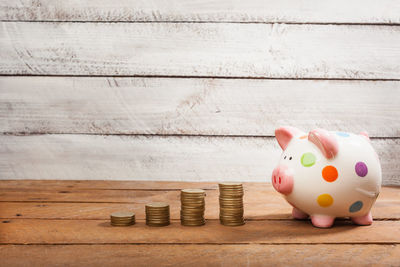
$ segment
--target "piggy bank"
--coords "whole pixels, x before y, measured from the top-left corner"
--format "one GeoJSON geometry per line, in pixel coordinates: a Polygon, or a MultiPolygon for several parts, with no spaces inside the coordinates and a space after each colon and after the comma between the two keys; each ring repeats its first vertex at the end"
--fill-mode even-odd
{"type": "Polygon", "coordinates": [[[313,225],[322,228],[332,227],[336,217],[350,217],[355,224],[362,225],[371,225],[373,220],[370,210],[379,194],[381,185],[381,168],[379,159],[377,154],[371,145],[367,133],[356,134],[340,132],[333,132],[322,129],[315,129],[307,134],[295,127],[282,127],[275,130],[276,139],[283,151],[278,165],[272,172],[272,185],[293,207],[292,214],[295,219],[305,219],[310,217],[313,225]]]}

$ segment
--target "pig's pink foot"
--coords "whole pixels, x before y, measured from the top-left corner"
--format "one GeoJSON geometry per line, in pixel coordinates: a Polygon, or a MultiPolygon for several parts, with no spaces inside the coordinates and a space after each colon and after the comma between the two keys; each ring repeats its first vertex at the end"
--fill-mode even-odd
{"type": "Polygon", "coordinates": [[[315,216],[311,216],[311,219],[313,226],[321,228],[327,228],[332,227],[333,224],[335,219],[334,217],[318,215],[313,215],[315,216]]]}
{"type": "Polygon", "coordinates": [[[369,213],[363,216],[357,217],[352,217],[351,219],[355,224],[360,225],[371,225],[373,221],[372,215],[370,211],[369,213]]]}
{"type": "Polygon", "coordinates": [[[306,219],[308,218],[308,214],[307,214],[296,208],[293,208],[292,212],[292,216],[296,219],[297,219],[301,220],[306,219]]]}

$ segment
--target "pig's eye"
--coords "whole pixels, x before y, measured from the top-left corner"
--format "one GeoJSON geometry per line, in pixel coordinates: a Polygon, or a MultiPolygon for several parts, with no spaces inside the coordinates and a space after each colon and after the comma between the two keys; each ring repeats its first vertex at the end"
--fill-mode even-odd
{"type": "Polygon", "coordinates": [[[288,158],[286,157],[288,156],[284,156],[284,159],[288,158]]]}
{"type": "Polygon", "coordinates": [[[289,157],[289,160],[292,160],[292,157],[289,157]]]}

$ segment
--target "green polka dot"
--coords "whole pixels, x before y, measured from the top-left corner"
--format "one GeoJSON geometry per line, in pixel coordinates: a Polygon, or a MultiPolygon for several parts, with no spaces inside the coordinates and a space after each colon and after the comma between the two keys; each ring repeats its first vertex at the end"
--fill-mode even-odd
{"type": "Polygon", "coordinates": [[[316,159],[315,155],[309,152],[302,154],[301,161],[302,165],[306,167],[310,167],[315,164],[316,160],[316,159]]]}

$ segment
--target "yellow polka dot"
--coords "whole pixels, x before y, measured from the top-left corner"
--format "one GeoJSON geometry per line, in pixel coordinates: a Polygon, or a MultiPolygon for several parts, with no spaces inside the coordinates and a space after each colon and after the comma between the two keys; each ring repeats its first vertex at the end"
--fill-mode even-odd
{"type": "Polygon", "coordinates": [[[333,199],[331,195],[327,194],[322,194],[318,196],[317,200],[318,204],[322,207],[327,207],[333,204],[333,199]]]}

